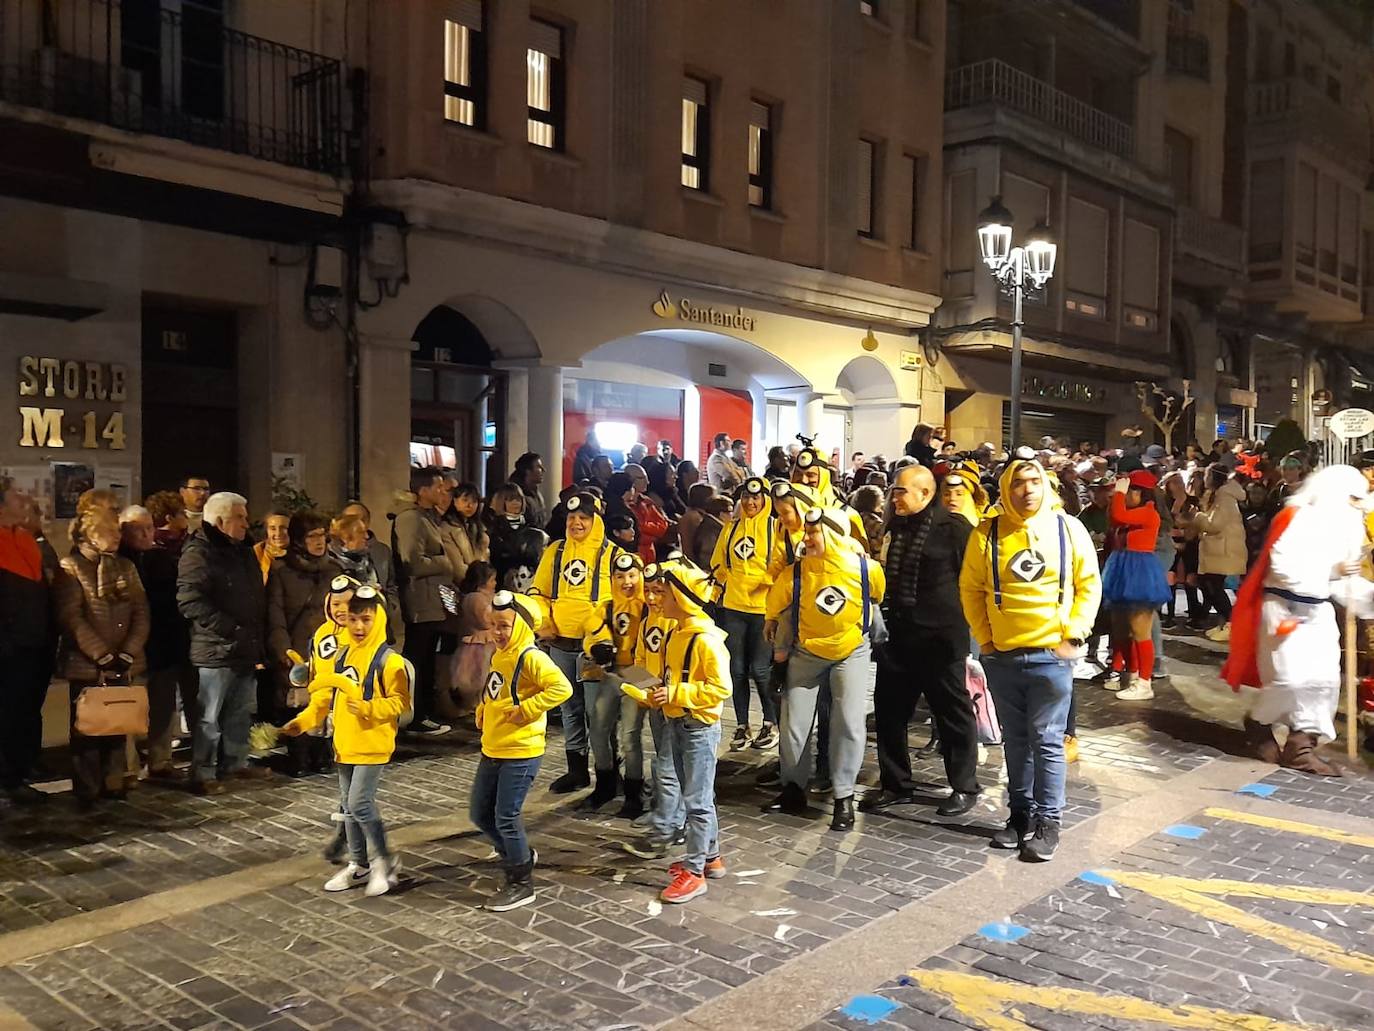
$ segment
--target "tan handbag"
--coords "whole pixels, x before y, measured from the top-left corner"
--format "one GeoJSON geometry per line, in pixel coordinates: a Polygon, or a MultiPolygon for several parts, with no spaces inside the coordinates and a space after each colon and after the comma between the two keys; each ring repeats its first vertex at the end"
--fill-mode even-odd
{"type": "Polygon", "coordinates": [[[112,685],[107,682],[108,678],[102,674],[100,683],[82,689],[76,700],[74,728],[78,734],[89,737],[136,735],[147,736],[149,722],[149,705],[146,687],[141,685],[112,685]]]}

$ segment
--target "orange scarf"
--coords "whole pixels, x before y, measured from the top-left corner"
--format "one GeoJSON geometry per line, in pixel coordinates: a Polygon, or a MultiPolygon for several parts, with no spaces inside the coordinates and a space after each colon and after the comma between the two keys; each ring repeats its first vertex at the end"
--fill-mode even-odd
{"type": "Polygon", "coordinates": [[[0,527],[0,569],[32,581],[39,581],[43,579],[41,553],[33,536],[26,530],[16,527],[0,527]]]}

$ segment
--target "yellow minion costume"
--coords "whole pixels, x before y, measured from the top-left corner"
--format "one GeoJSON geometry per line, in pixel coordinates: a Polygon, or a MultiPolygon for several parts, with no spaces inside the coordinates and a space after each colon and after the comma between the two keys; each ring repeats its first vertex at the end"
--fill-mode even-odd
{"type": "Polygon", "coordinates": [[[974,527],[978,526],[987,515],[990,506],[987,492],[981,481],[981,472],[976,463],[969,461],[952,467],[941,480],[940,489],[941,504],[956,514],[960,515],[974,527]],[[946,489],[962,485],[965,489],[956,508],[951,508],[946,502],[946,489]]]}
{"type": "Polygon", "coordinates": [[[826,507],[833,507],[843,512],[848,522],[847,534],[858,540],[866,552],[869,543],[861,515],[849,506],[845,497],[833,483],[831,470],[825,457],[813,446],[800,450],[795,458],[791,479],[795,482],[809,485],[815,492],[817,504],[826,507]]]}
{"type": "Polygon", "coordinates": [[[771,487],[771,512],[778,520],[774,542],[769,556],[766,577],[771,585],[795,559],[803,536],[803,528],[800,524],[794,531],[783,527],[779,510],[781,505],[789,505],[795,510],[799,520],[804,519],[806,512],[819,505],[815,490],[803,484],[784,481],[777,481],[771,487]]]}
{"type": "MultiPolygon", "coordinates": [[[[623,591],[618,581],[613,579],[611,597],[590,613],[583,632],[583,654],[602,665],[625,666],[634,663],[634,652],[645,610],[643,583],[641,579],[628,594],[623,591]],[[610,646],[609,654],[605,648],[606,644],[610,646]]],[[[612,573],[622,573],[632,569],[643,570],[643,562],[636,553],[620,550],[612,561],[612,573]]]]}

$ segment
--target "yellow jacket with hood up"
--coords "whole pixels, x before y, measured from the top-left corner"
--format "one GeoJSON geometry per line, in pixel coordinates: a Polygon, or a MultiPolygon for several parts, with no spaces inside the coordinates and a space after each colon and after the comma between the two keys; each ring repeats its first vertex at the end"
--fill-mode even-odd
{"type": "Polygon", "coordinates": [[[611,598],[611,564],[616,550],[606,537],[604,523],[600,515],[594,515],[592,531],[580,542],[568,537],[561,541],[551,542],[544,552],[529,591],[541,609],[541,621],[550,622],[557,637],[582,641],[587,621],[602,602],[611,598]]]}
{"type": "Polygon", "coordinates": [[[768,591],[773,581],[769,571],[776,541],[784,532],[773,518],[771,500],[765,492],[761,512],[753,517],[744,516],[740,502],[736,506],[736,514],[718,537],[711,561],[711,573],[724,587],[721,603],[724,608],[747,613],[763,613],[768,591]]]}
{"type": "Polygon", "coordinates": [[[516,604],[526,615],[517,613],[509,642],[493,654],[475,715],[476,726],[481,730],[483,755],[493,759],[522,759],[543,756],[546,746],[547,712],[572,696],[572,686],[550,657],[536,646],[534,628],[527,619],[537,619],[539,614],[533,600],[517,596],[516,604]]]}

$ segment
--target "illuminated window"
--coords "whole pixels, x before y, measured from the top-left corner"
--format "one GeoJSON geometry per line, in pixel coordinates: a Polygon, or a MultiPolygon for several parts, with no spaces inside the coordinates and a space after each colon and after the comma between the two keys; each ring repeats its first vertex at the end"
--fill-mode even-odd
{"type": "Polygon", "coordinates": [[[533,18],[530,23],[531,37],[527,52],[528,68],[527,84],[528,102],[527,137],[531,144],[548,149],[560,151],[564,149],[564,106],[565,76],[563,54],[563,28],[533,18]]]}
{"type": "Polygon", "coordinates": [[[878,0],[860,0],[859,7],[861,14],[868,16],[876,16],[879,4],[878,0]]]}
{"type": "Polygon", "coordinates": [[[710,113],[708,103],[708,85],[703,81],[689,77],[684,80],[682,104],[682,157],[681,180],[682,185],[691,189],[705,191],[709,190],[710,113]]]}
{"type": "Polygon", "coordinates": [[[749,176],[748,199],[751,206],[764,209],[771,209],[773,205],[773,148],[772,109],[769,105],[751,101],[748,146],[748,172],[749,176]]]}
{"type": "Polygon", "coordinates": [[[481,0],[455,0],[450,5],[450,17],[444,21],[445,120],[484,130],[486,119],[486,53],[481,0]]]}

